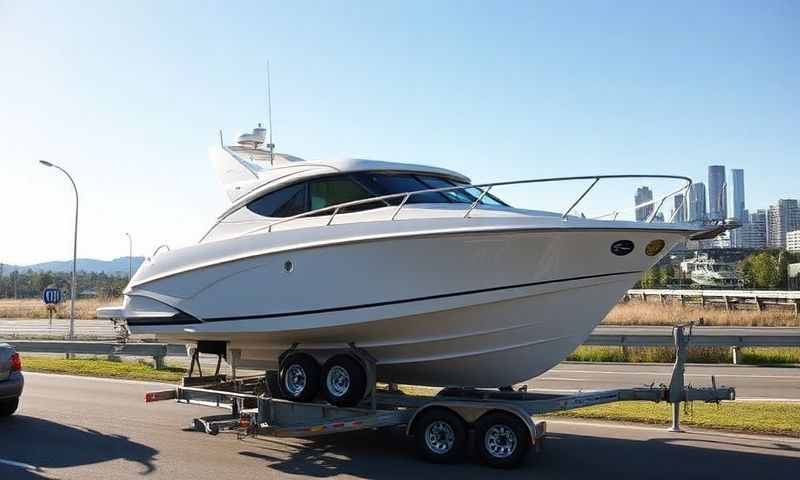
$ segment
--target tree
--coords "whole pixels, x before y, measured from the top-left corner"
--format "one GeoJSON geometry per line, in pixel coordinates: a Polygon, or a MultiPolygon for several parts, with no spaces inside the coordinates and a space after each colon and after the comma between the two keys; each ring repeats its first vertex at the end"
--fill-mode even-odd
{"type": "Polygon", "coordinates": [[[642,288],[654,288],[660,285],[661,277],[661,270],[658,266],[654,266],[646,272],[643,276],[641,283],[642,288]]]}
{"type": "Polygon", "coordinates": [[[752,280],[753,286],[760,289],[774,289],[779,287],[781,278],[778,261],[773,255],[768,252],[761,252],[751,257],[752,280]]]}
{"type": "Polygon", "coordinates": [[[659,277],[659,282],[662,287],[669,287],[674,281],[674,270],[672,266],[668,265],[661,269],[659,277]]]}

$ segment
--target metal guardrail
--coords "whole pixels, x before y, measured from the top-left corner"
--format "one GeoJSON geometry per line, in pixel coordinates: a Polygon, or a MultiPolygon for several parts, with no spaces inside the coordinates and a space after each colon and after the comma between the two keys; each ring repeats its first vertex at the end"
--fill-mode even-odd
{"type": "Polygon", "coordinates": [[[791,300],[800,300],[800,291],[762,290],[729,290],[707,289],[630,289],[627,294],[639,296],[643,295],[650,296],[666,295],[675,296],[701,297],[699,296],[720,298],[724,296],[735,298],[755,298],[791,300]]]}
{"type": "MultiPolygon", "coordinates": [[[[187,355],[185,345],[139,342],[124,343],[85,341],[47,341],[25,340],[5,340],[22,353],[72,354],[153,357],[157,368],[163,367],[166,356],[183,357],[187,355]]],[[[733,363],[738,363],[741,347],[800,347],[800,328],[767,327],[754,329],[738,328],[695,327],[688,341],[689,347],[730,347],[733,351],[733,363]]],[[[674,339],[671,327],[640,327],[636,333],[637,327],[600,327],[582,344],[590,346],[618,346],[623,347],[674,346],[674,339]]]]}
{"type": "MultiPolygon", "coordinates": [[[[9,339],[19,338],[23,339],[30,338],[67,338],[69,330],[69,319],[54,319],[50,321],[46,319],[0,319],[0,338],[9,339]]],[[[119,333],[112,322],[105,320],[81,320],[75,322],[75,335],[79,338],[97,340],[113,340],[119,337],[119,333]]]]}
{"type": "Polygon", "coordinates": [[[663,303],[667,299],[677,299],[683,304],[699,304],[703,306],[707,304],[716,305],[724,305],[729,310],[739,305],[747,305],[754,306],[760,311],[767,305],[778,305],[793,308],[795,315],[800,315],[800,291],[752,290],[727,290],[705,289],[630,289],[626,295],[626,300],[637,298],[646,303],[648,299],[657,298],[663,303]]]}
{"type": "Polygon", "coordinates": [[[164,358],[169,354],[173,355],[181,351],[186,354],[184,345],[176,346],[158,343],[120,343],[85,341],[45,341],[23,340],[11,340],[6,342],[14,346],[18,352],[27,353],[68,354],[100,355],[112,357],[123,356],[153,357],[156,368],[164,368],[164,358]],[[179,351],[175,347],[180,347],[179,351]]]}

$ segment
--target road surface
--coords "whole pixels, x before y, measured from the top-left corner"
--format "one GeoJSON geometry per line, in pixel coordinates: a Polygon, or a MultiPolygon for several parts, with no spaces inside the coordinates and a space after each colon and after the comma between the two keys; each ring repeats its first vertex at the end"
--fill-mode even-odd
{"type": "Polygon", "coordinates": [[[413,442],[397,429],[348,433],[309,440],[279,439],[237,439],[231,435],[210,436],[185,429],[191,416],[207,415],[217,410],[168,402],[147,405],[142,402],[144,391],[160,387],[152,384],[38,374],[28,374],[23,406],[17,416],[0,420],[0,478],[5,480],[47,478],[76,479],[205,479],[340,478],[344,479],[447,478],[484,478],[500,475],[505,479],[528,478],[646,478],[717,478],[734,475],[738,478],[795,478],[800,461],[800,439],[703,432],[672,434],[661,428],[560,421],[551,423],[545,451],[537,457],[532,455],[521,469],[502,473],[474,464],[446,466],[425,464],[414,457],[413,442]]]}

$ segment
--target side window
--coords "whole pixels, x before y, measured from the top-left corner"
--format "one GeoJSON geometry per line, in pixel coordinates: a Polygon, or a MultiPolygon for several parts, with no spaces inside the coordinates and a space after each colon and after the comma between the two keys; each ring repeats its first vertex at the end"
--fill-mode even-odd
{"type": "Polygon", "coordinates": [[[307,211],[307,183],[302,183],[283,188],[265,195],[249,203],[246,207],[252,212],[265,217],[288,217],[302,213],[307,211]]]}
{"type": "MultiPolygon", "coordinates": [[[[488,193],[481,199],[481,204],[485,205],[496,206],[511,206],[504,202],[497,197],[490,193],[488,193]]],[[[469,188],[464,190],[476,199],[481,195],[482,190],[478,188],[469,188]]],[[[465,185],[467,184],[459,183],[459,185],[465,185]]]]}
{"type": "MultiPolygon", "coordinates": [[[[430,188],[436,189],[454,187],[458,185],[443,178],[424,175],[418,175],[418,178],[430,188]]],[[[452,190],[450,191],[441,192],[441,194],[446,196],[451,202],[458,203],[474,203],[475,198],[464,190],[452,190]]]]}
{"type": "MultiPolygon", "coordinates": [[[[431,188],[410,174],[394,174],[367,172],[354,174],[358,180],[379,196],[393,194],[424,190],[431,188]]],[[[410,197],[407,203],[449,203],[447,197],[439,193],[422,193],[410,197]]],[[[393,205],[397,205],[402,201],[401,197],[387,200],[387,202],[393,205]]]]}
{"type": "MultiPolygon", "coordinates": [[[[309,183],[310,209],[315,210],[339,204],[365,199],[372,196],[367,191],[354,181],[347,177],[334,177],[315,180],[309,183]]],[[[358,211],[385,205],[383,202],[367,203],[348,208],[344,211],[358,211]]],[[[324,212],[321,214],[327,214],[331,212],[324,212]]]]}

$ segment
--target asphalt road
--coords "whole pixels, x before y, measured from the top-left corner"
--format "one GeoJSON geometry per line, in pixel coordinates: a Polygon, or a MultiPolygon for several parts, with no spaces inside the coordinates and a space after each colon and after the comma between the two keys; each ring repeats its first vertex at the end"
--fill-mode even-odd
{"type": "Polygon", "coordinates": [[[800,439],[702,432],[673,434],[658,428],[557,421],[548,423],[550,432],[543,454],[531,456],[521,469],[502,473],[474,464],[448,466],[430,465],[416,459],[412,442],[398,429],[349,433],[308,440],[280,439],[238,439],[231,435],[210,436],[185,429],[190,417],[210,414],[217,410],[168,402],[146,405],[142,400],[145,391],[159,387],[153,384],[28,373],[23,405],[18,415],[0,421],[0,475],[1,479],[32,478],[94,479],[179,479],[360,478],[485,478],[502,474],[503,478],[571,478],[590,476],[594,478],[717,478],[734,475],[738,478],[795,478],[800,464],[800,439]]]}
{"type": "MultiPolygon", "coordinates": [[[[672,366],[660,364],[607,364],[571,363],[567,362],[559,365],[528,383],[530,388],[544,390],[588,390],[643,386],[652,384],[669,383],[672,366]]],[[[800,368],[788,367],[766,367],[719,364],[720,365],[686,365],[685,381],[696,386],[711,386],[711,374],[716,376],[717,385],[724,385],[736,387],[737,397],[747,399],[759,398],[800,400],[800,368]]]]}

